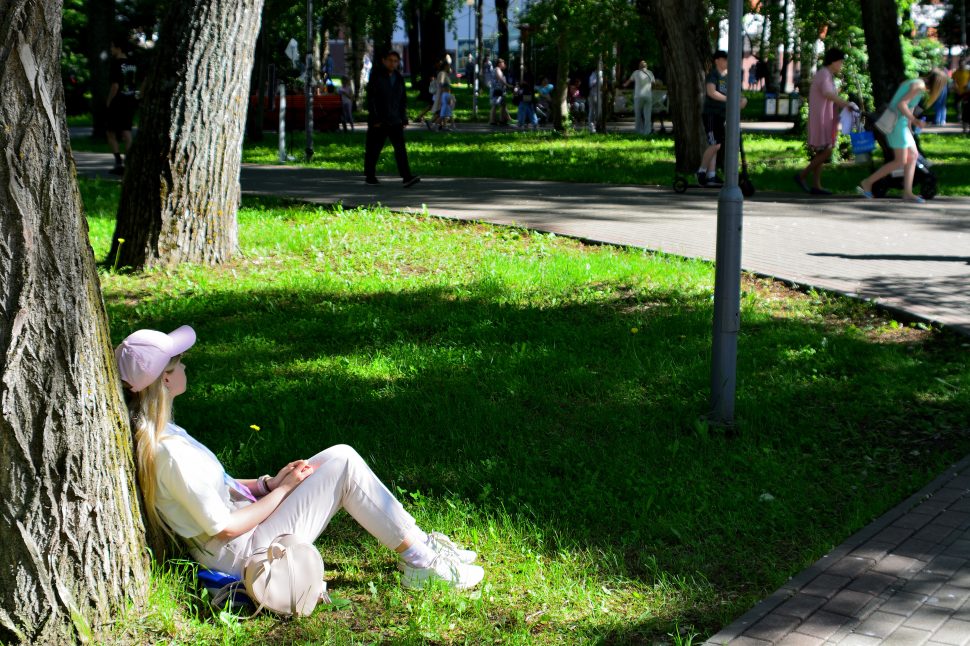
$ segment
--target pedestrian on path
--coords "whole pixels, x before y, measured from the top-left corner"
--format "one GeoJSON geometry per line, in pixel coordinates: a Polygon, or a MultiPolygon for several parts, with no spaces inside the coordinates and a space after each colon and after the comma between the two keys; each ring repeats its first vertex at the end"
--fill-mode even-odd
{"type": "Polygon", "coordinates": [[[934,69],[925,77],[905,81],[900,85],[886,109],[892,113],[895,123],[886,136],[887,142],[893,153],[893,158],[885,163],[872,174],[860,182],[856,191],[868,199],[873,199],[872,187],[875,182],[901,168],[904,170],[903,183],[903,199],[910,202],[921,203],[925,201],[922,197],[915,195],[912,190],[918,151],[912,128],[918,121],[913,111],[924,95],[928,93],[927,103],[933,105],[948,81],[946,73],[940,69],[934,69]]]}
{"type": "MultiPolygon", "coordinates": [[[[727,89],[728,53],[721,49],[713,54],[713,65],[705,80],[705,96],[702,113],[708,146],[703,154],[701,164],[696,173],[698,182],[702,186],[722,186],[724,181],[716,176],[717,154],[725,139],[725,132],[727,89]]],[[[746,98],[741,96],[741,107],[744,108],[747,102],[746,98]]]]}
{"type": "Polygon", "coordinates": [[[591,133],[595,133],[598,122],[601,114],[602,88],[602,74],[599,68],[594,68],[588,78],[587,116],[588,128],[591,133]]]}
{"type": "Polygon", "coordinates": [[[538,125],[538,119],[535,110],[535,103],[536,99],[534,86],[530,76],[527,74],[519,85],[516,91],[519,103],[517,109],[517,124],[519,128],[526,129],[537,129],[538,125]]]}
{"type": "Polygon", "coordinates": [[[280,534],[293,533],[302,541],[314,543],[340,509],[344,509],[366,530],[401,558],[402,586],[416,589],[438,581],[449,587],[463,589],[474,587],[484,578],[484,569],[472,564],[477,554],[460,548],[443,534],[425,533],[351,446],[335,445],[308,458],[292,461],[275,474],[238,480],[229,476],[216,455],[172,421],[172,401],[188,390],[183,354],[195,344],[196,334],[190,326],[182,326],[169,334],[147,329],[135,331],[114,350],[136,444],[137,474],[149,525],[175,540],[183,541],[194,559],[205,567],[241,578],[244,561],[252,554],[268,547],[280,534]]]}
{"type": "Polygon", "coordinates": [[[433,122],[436,121],[440,108],[440,90],[439,79],[443,63],[440,61],[434,64],[434,76],[429,83],[428,92],[431,98],[431,102],[416,117],[416,122],[424,124],[430,131],[432,123],[427,120],[426,115],[431,112],[433,122]]]}
{"type": "Polygon", "coordinates": [[[809,96],[808,146],[812,156],[809,165],[794,176],[794,181],[807,193],[815,195],[830,195],[831,191],[824,189],[821,184],[821,175],[824,164],[831,159],[838,134],[839,126],[838,108],[848,108],[853,112],[858,112],[859,108],[855,103],[839,96],[834,79],[840,74],[844,64],[845,54],[841,49],[831,48],[825,52],[822,66],[816,73],[812,81],[809,96]],[[812,187],[808,186],[805,179],[812,176],[812,187]]]}
{"type": "Polygon", "coordinates": [[[408,122],[406,107],[405,81],[399,70],[400,56],[395,50],[389,50],[382,59],[382,64],[373,68],[368,86],[367,100],[368,106],[368,128],[366,137],[364,167],[366,184],[379,184],[376,174],[377,163],[386,142],[389,138],[394,149],[397,167],[405,187],[410,187],[421,180],[418,176],[412,175],[408,161],[404,138],[404,128],[408,122]]]}
{"type": "Polygon", "coordinates": [[[629,79],[624,83],[623,87],[628,87],[634,83],[634,102],[635,130],[638,134],[651,135],[653,131],[652,122],[653,99],[652,86],[656,79],[654,75],[649,69],[646,60],[640,60],[638,69],[632,73],[629,79]]]}
{"type": "Polygon", "coordinates": [[[952,80],[953,80],[957,117],[961,122],[964,135],[968,132],[968,125],[970,125],[970,113],[966,111],[967,104],[970,99],[970,58],[964,58],[961,62],[959,69],[953,72],[952,80]]]}
{"type": "Polygon", "coordinates": [[[506,103],[505,95],[511,85],[506,81],[504,71],[506,68],[506,64],[504,60],[499,58],[494,66],[493,75],[493,79],[491,87],[491,107],[489,119],[490,125],[508,125],[510,118],[506,103]],[[498,113],[498,119],[495,117],[498,113]]]}
{"type": "Polygon", "coordinates": [[[440,102],[440,111],[438,116],[439,130],[449,130],[454,129],[454,111],[456,103],[456,97],[451,91],[451,84],[446,80],[441,87],[440,102]]]}
{"type": "Polygon", "coordinates": [[[119,135],[124,145],[124,155],[127,156],[132,143],[133,118],[137,105],[138,88],[137,83],[137,65],[127,57],[128,40],[126,34],[119,34],[112,38],[110,46],[111,60],[109,75],[109,92],[106,98],[107,117],[106,124],[106,137],[115,161],[115,165],[110,172],[117,175],[124,175],[124,161],[118,141],[119,135]]]}
{"type": "Polygon", "coordinates": [[[353,117],[353,110],[354,96],[349,77],[345,75],[340,77],[341,84],[338,90],[338,94],[341,100],[341,117],[340,124],[345,133],[349,129],[352,133],[355,125],[353,117]]]}

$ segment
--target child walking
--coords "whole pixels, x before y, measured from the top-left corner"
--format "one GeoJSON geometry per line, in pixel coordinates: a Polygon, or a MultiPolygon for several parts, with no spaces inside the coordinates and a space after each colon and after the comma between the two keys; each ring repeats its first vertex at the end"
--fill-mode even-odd
{"type": "Polygon", "coordinates": [[[456,103],[456,97],[451,91],[451,87],[450,83],[446,81],[441,85],[440,108],[438,124],[439,130],[449,130],[454,129],[454,110],[456,103]]]}

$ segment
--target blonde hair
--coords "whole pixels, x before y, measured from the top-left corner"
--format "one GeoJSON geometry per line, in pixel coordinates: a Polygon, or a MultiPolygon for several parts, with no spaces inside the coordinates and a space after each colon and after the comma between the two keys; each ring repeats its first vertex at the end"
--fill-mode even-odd
{"type": "Polygon", "coordinates": [[[125,393],[135,444],[137,475],[143,502],[144,511],[148,526],[148,542],[159,557],[177,540],[174,534],[161,518],[155,505],[157,494],[157,483],[155,461],[157,449],[163,433],[167,425],[172,419],[173,398],[164,382],[165,375],[175,369],[181,359],[181,354],[171,359],[161,375],[147,387],[138,392],[132,392],[126,388],[125,393]]]}
{"type": "Polygon", "coordinates": [[[931,106],[936,102],[949,80],[947,73],[940,68],[934,68],[923,79],[927,89],[927,94],[926,105],[931,106]]]}

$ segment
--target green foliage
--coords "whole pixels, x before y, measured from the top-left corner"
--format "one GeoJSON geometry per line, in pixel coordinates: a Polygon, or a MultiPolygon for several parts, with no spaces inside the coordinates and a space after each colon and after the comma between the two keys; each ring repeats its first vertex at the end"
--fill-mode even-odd
{"type": "Polygon", "coordinates": [[[906,78],[913,78],[927,74],[932,68],[943,66],[945,55],[945,49],[938,40],[925,37],[913,39],[902,39],[904,59],[906,69],[906,78]]]}
{"type": "MultiPolygon", "coordinates": [[[[592,244],[517,228],[453,222],[378,208],[345,209],[246,199],[240,214],[240,256],[221,267],[187,266],[133,275],[102,271],[101,279],[114,342],[140,326],[167,329],[190,322],[200,337],[188,356],[190,388],[177,404],[177,420],[212,448],[240,477],[261,473],[335,443],[352,443],[425,528],[445,530],[480,553],[488,575],[482,588],[467,594],[403,591],[391,552],[380,547],[345,515],[337,516],[319,540],[332,590],[346,602],[297,621],[211,615],[187,565],[173,562],[154,570],[148,611],[125,612],[98,637],[104,643],[374,643],[427,644],[697,643],[710,634],[969,450],[970,363],[964,338],[894,322],[865,304],[814,292],[801,294],[763,279],[745,277],[739,350],[738,428],[731,437],[700,419],[706,407],[713,270],[710,264],[639,250],[592,244]]],[[[110,242],[118,184],[81,181],[93,247],[102,259],[110,242]]]]}

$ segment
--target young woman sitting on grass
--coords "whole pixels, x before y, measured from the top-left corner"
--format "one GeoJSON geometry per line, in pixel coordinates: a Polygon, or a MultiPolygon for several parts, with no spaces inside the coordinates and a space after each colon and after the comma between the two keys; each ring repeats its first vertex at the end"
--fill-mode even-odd
{"type": "Polygon", "coordinates": [[[485,570],[474,564],[475,552],[462,549],[441,533],[424,533],[353,448],[345,445],[333,446],[307,459],[291,461],[274,476],[237,480],[228,475],[215,455],[172,421],[172,400],[186,391],[187,379],[181,355],[195,344],[196,334],[190,326],[181,326],[170,334],[144,329],[132,333],[114,350],[135,435],[138,476],[149,524],[168,535],[182,538],[194,558],[207,568],[240,576],[245,559],[281,534],[289,532],[312,544],[339,509],[343,508],[373,536],[400,556],[403,586],[417,589],[435,580],[457,589],[469,589],[483,580],[485,570]]]}

